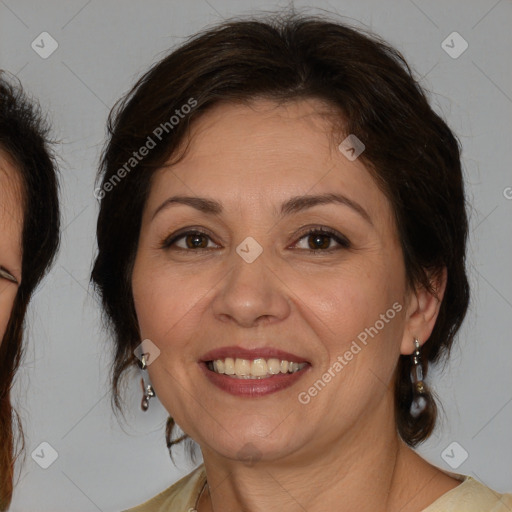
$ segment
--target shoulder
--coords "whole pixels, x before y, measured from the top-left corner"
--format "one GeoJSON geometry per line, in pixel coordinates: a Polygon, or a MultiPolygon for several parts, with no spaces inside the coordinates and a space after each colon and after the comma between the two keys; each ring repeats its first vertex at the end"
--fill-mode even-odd
{"type": "Polygon", "coordinates": [[[501,494],[495,491],[469,476],[463,476],[462,483],[446,493],[421,512],[510,512],[512,509],[512,494],[501,494]]]}
{"type": "Polygon", "coordinates": [[[124,512],[186,512],[194,508],[196,500],[206,480],[206,475],[203,463],[190,473],[153,498],[140,505],[125,511],[124,512]]]}

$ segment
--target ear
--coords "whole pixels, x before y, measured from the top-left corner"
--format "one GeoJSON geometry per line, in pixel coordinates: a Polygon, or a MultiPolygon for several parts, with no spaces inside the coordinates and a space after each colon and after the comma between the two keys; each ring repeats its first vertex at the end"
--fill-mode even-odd
{"type": "Polygon", "coordinates": [[[417,338],[421,346],[427,341],[433,331],[444,295],[447,281],[447,270],[444,266],[440,271],[430,274],[429,278],[433,289],[433,293],[427,290],[421,285],[409,292],[408,303],[406,314],[403,338],[401,345],[401,354],[406,355],[412,354],[414,350],[414,339],[417,338]]]}

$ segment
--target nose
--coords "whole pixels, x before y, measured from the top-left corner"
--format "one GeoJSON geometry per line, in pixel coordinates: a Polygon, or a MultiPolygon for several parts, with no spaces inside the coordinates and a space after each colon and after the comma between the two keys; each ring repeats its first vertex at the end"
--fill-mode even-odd
{"type": "Polygon", "coordinates": [[[212,305],[214,315],[223,322],[233,322],[242,327],[253,327],[266,323],[274,323],[286,319],[290,313],[291,309],[287,286],[279,277],[276,271],[271,268],[264,250],[259,257],[250,263],[246,261],[234,251],[232,257],[232,264],[228,273],[213,300],[212,305]]]}

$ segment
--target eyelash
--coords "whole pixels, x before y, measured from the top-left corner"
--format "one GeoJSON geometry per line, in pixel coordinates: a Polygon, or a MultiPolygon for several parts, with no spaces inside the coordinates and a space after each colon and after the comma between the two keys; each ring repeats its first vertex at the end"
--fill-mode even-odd
{"type": "MultiPolygon", "coordinates": [[[[314,234],[320,234],[324,236],[328,236],[337,242],[340,247],[327,249],[300,249],[313,253],[330,253],[342,249],[347,249],[351,247],[351,245],[348,239],[336,231],[329,228],[321,227],[314,227],[301,234],[296,243],[305,238],[314,234]]],[[[189,235],[202,235],[211,239],[209,234],[200,230],[191,230],[172,235],[161,241],[159,247],[164,250],[169,249],[179,240],[189,235]]],[[[177,250],[189,252],[200,252],[212,250],[208,248],[199,248],[193,249],[189,248],[185,249],[180,247],[177,250]]]]}

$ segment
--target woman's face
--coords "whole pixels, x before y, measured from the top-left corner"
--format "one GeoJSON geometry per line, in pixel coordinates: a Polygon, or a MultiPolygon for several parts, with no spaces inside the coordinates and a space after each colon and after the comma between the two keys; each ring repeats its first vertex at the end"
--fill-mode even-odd
{"type": "Polygon", "coordinates": [[[359,159],[351,161],[331,141],[331,124],[317,112],[326,108],[314,99],[279,106],[261,99],[250,106],[220,104],[200,118],[193,127],[188,153],[180,163],[155,173],[144,213],[132,281],[134,298],[142,339],[149,339],[161,351],[148,368],[155,393],[180,427],[207,451],[236,460],[250,455],[270,460],[300,457],[328,446],[351,431],[394,416],[392,378],[400,353],[414,345],[408,331],[406,309],[410,299],[406,289],[404,262],[389,203],[359,159]],[[262,379],[241,378],[213,372],[205,360],[219,359],[217,371],[234,371],[240,373],[273,375],[262,379]],[[285,373],[287,364],[280,360],[306,364],[298,373],[285,373]],[[173,195],[189,199],[171,202],[173,195]],[[319,228],[333,233],[318,233],[319,228]]]}
{"type": "Polygon", "coordinates": [[[17,172],[5,153],[0,150],[0,344],[3,338],[11,313],[19,282],[21,282],[22,251],[21,242],[23,216],[20,197],[19,177],[17,172]]]}

